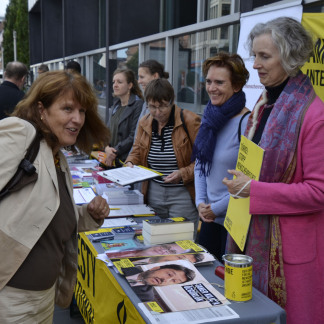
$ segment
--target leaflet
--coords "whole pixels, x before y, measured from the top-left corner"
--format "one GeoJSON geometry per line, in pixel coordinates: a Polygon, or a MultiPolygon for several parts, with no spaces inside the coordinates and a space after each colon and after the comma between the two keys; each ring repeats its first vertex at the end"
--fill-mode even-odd
{"type": "Polygon", "coordinates": [[[163,174],[142,166],[135,166],[131,167],[124,167],[107,170],[98,172],[99,175],[109,180],[122,185],[128,185],[134,183],[139,182],[157,177],[162,176],[163,174]]]}
{"type": "MultiPolygon", "coordinates": [[[[244,250],[248,231],[250,225],[251,215],[249,211],[250,201],[250,197],[242,199],[236,199],[230,196],[227,212],[224,223],[224,226],[233,239],[242,251],[244,250]]],[[[240,171],[249,176],[251,179],[258,180],[263,160],[264,150],[260,147],[245,137],[241,135],[241,142],[236,166],[236,170],[240,171]]]]}
{"type": "Polygon", "coordinates": [[[110,205],[110,212],[108,216],[108,218],[114,217],[135,216],[154,216],[155,214],[154,210],[145,204],[136,204],[134,205],[110,205]]]}
{"type": "Polygon", "coordinates": [[[76,204],[80,205],[88,203],[93,199],[96,195],[92,188],[87,187],[85,188],[74,188],[73,191],[73,197],[76,204]]]}

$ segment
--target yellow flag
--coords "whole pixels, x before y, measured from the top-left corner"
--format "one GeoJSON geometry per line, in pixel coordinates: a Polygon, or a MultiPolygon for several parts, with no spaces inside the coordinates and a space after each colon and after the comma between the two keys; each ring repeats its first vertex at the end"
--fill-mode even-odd
{"type": "MultiPolygon", "coordinates": [[[[230,197],[228,208],[224,223],[224,226],[227,230],[242,252],[244,250],[247,234],[249,227],[251,216],[249,212],[250,198],[236,199],[230,197]]],[[[263,158],[264,150],[244,136],[241,136],[241,140],[236,167],[236,171],[241,171],[252,179],[258,180],[259,178],[263,158]]]]}
{"type": "Polygon", "coordinates": [[[303,13],[302,20],[302,24],[314,37],[315,44],[314,47],[314,54],[310,59],[301,69],[303,73],[308,75],[314,87],[316,93],[324,102],[324,13],[303,13]]]}

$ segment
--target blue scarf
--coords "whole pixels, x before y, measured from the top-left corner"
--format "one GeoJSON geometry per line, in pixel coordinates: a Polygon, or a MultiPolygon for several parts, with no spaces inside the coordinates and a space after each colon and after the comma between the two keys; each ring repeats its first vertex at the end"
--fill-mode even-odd
{"type": "Polygon", "coordinates": [[[217,134],[230,119],[241,112],[244,107],[246,102],[244,91],[238,91],[221,106],[216,106],[212,105],[210,100],[208,102],[203,115],[202,122],[193,147],[192,160],[197,159],[201,166],[201,175],[209,176],[212,165],[214,152],[217,140],[217,134]]]}

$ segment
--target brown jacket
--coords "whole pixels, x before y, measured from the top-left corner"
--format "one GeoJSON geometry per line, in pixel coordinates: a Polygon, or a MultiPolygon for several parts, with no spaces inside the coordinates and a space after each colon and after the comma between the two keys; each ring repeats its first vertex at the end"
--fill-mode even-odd
{"type": "MultiPolygon", "coordinates": [[[[194,186],[194,162],[191,162],[192,147],[199,129],[201,121],[200,117],[196,114],[187,110],[183,110],[184,121],[190,137],[189,138],[182,124],[180,115],[181,109],[177,106],[175,106],[175,122],[172,137],[173,147],[174,151],[182,178],[184,184],[188,190],[193,200],[195,195],[194,186]]],[[[149,114],[143,117],[139,122],[136,138],[131,152],[127,157],[126,162],[131,162],[135,165],[139,165],[148,166],[147,159],[151,144],[152,134],[152,125],[153,117],[149,114]]],[[[148,182],[144,182],[142,189],[143,194],[146,195],[148,182]]]]}

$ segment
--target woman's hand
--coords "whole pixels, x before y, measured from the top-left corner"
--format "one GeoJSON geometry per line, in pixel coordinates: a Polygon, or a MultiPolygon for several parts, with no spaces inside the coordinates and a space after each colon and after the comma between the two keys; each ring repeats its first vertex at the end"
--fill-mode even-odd
{"type": "Polygon", "coordinates": [[[108,146],[105,148],[106,158],[105,163],[107,166],[111,166],[113,165],[113,161],[117,158],[117,150],[115,148],[108,146]]]}
{"type": "Polygon", "coordinates": [[[236,178],[232,180],[230,180],[226,177],[224,178],[222,182],[227,186],[229,193],[233,195],[237,195],[237,193],[239,197],[245,198],[250,196],[250,178],[240,171],[232,170],[228,170],[228,174],[229,173],[236,176],[236,178]],[[241,189],[245,186],[243,190],[241,189]]]}
{"type": "Polygon", "coordinates": [[[213,212],[210,204],[200,203],[198,206],[198,210],[199,216],[203,222],[209,223],[213,222],[216,217],[216,216],[213,212]]]}
{"type": "Polygon", "coordinates": [[[126,167],[130,167],[133,168],[133,166],[134,166],[132,162],[126,162],[125,165],[126,167]]]}
{"type": "Polygon", "coordinates": [[[90,203],[88,204],[87,209],[88,212],[94,220],[101,220],[106,218],[104,217],[108,217],[110,210],[109,206],[106,200],[100,196],[96,196],[96,197],[92,199],[90,203]]]}
{"type": "Polygon", "coordinates": [[[179,184],[182,179],[182,178],[180,170],[177,170],[173,172],[169,175],[163,178],[164,182],[166,183],[179,184]]]}

